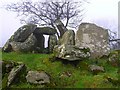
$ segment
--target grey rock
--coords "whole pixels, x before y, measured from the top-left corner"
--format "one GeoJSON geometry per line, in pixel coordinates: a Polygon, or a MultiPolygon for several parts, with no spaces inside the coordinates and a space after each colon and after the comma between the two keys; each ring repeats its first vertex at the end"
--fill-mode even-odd
{"type": "Polygon", "coordinates": [[[57,45],[57,39],[56,35],[50,35],[48,41],[48,43],[49,53],[52,53],[55,45],[57,45]]]}
{"type": "Polygon", "coordinates": [[[76,36],[75,45],[79,47],[86,47],[90,48],[91,52],[91,56],[94,58],[103,56],[104,55],[108,55],[110,50],[109,45],[109,39],[108,30],[98,26],[94,24],[88,23],[84,23],[80,24],[79,28],[76,34],[76,36]]]}
{"type": "Polygon", "coordinates": [[[69,30],[65,32],[62,37],[59,41],[59,44],[62,45],[62,44],[69,45],[75,45],[75,34],[73,30],[69,30]]]}
{"type": "Polygon", "coordinates": [[[77,47],[73,45],[66,45],[62,44],[64,45],[56,45],[54,49],[54,53],[56,57],[63,59],[70,60],[68,61],[82,60],[86,58],[89,58],[90,56],[89,48],[77,47]]]}
{"type": "Polygon", "coordinates": [[[2,49],[2,51],[7,52],[11,52],[12,50],[12,46],[10,44],[10,40],[8,40],[5,44],[2,49]]]}
{"type": "Polygon", "coordinates": [[[13,51],[18,52],[29,52],[33,50],[34,50],[35,44],[36,46],[36,41],[37,41],[34,35],[32,34],[28,37],[29,38],[24,41],[26,42],[16,42],[14,41],[9,44],[12,46],[13,51]]]}
{"type": "Polygon", "coordinates": [[[40,34],[51,35],[56,34],[57,31],[55,31],[57,30],[50,27],[37,27],[34,32],[36,34],[40,34]]]}
{"type": "Polygon", "coordinates": [[[21,27],[14,33],[13,37],[13,41],[18,42],[24,42],[29,36],[30,35],[32,34],[37,27],[36,25],[32,24],[27,24],[29,25],[25,25],[21,27]]]}
{"type": "Polygon", "coordinates": [[[57,19],[55,22],[55,24],[60,33],[60,37],[64,36],[63,35],[67,30],[67,29],[64,25],[60,19],[57,19]]]}
{"type": "Polygon", "coordinates": [[[29,71],[26,77],[27,82],[28,82],[32,84],[41,84],[39,85],[43,84],[50,83],[50,78],[45,72],[41,71],[42,72],[34,71],[29,71]]]}
{"type": "Polygon", "coordinates": [[[30,36],[36,28],[38,26],[31,24],[27,24],[29,25],[25,25],[19,28],[14,34],[14,36],[13,34],[10,38],[5,44],[2,49],[4,52],[9,52],[13,51],[13,49],[14,47],[10,44],[15,42],[18,43],[22,43],[26,41],[30,36]]]}
{"type": "Polygon", "coordinates": [[[17,78],[18,79],[19,78],[21,74],[24,74],[20,72],[24,72],[22,71],[26,70],[25,64],[20,64],[22,65],[19,65],[13,68],[10,72],[8,77],[8,81],[7,86],[10,86],[16,79],[17,78]]]}
{"type": "Polygon", "coordinates": [[[91,72],[93,72],[93,74],[96,74],[100,72],[104,72],[105,71],[103,67],[101,66],[94,65],[90,65],[88,66],[91,72]]]}

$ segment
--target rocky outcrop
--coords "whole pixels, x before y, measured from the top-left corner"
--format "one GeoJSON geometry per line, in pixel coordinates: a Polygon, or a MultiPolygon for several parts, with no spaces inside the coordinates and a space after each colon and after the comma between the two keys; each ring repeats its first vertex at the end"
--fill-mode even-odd
{"type": "Polygon", "coordinates": [[[65,59],[71,61],[80,60],[84,60],[85,58],[89,58],[90,56],[89,48],[76,47],[75,45],[66,45],[62,44],[64,45],[59,45],[55,46],[54,51],[55,56],[58,58],[65,59]]]}
{"type": "Polygon", "coordinates": [[[32,84],[38,84],[42,85],[43,84],[50,83],[50,78],[46,73],[42,71],[43,72],[33,71],[29,71],[26,77],[27,82],[28,82],[32,84]]]}
{"type": "Polygon", "coordinates": [[[57,39],[56,35],[50,35],[48,41],[48,43],[49,53],[52,53],[55,45],[57,45],[57,39]]]}
{"type": "Polygon", "coordinates": [[[75,45],[75,32],[73,30],[69,30],[65,32],[62,37],[59,41],[59,45],[65,44],[66,45],[75,45]]]}
{"type": "Polygon", "coordinates": [[[38,85],[49,84],[50,82],[50,78],[49,74],[45,73],[47,72],[42,71],[38,72],[39,71],[28,71],[27,67],[26,66],[26,65],[21,62],[6,61],[2,60],[1,62],[0,60],[0,66],[2,63],[2,67],[0,67],[0,69],[3,69],[0,71],[4,71],[2,72],[0,72],[0,76],[2,73],[2,80],[3,88],[7,88],[14,84],[22,82],[26,82],[27,84],[27,82],[31,84],[40,84],[38,85]]]}
{"type": "Polygon", "coordinates": [[[94,24],[88,23],[83,23],[81,24],[80,24],[79,28],[76,34],[76,36],[75,45],[79,47],[86,47],[90,48],[91,54],[91,55],[93,58],[100,57],[104,55],[108,55],[109,53],[110,48],[109,47],[109,38],[108,31],[105,29],[94,24]]]}
{"type": "Polygon", "coordinates": [[[56,34],[56,30],[50,27],[37,27],[37,25],[29,24],[27,25],[25,25],[19,28],[10,38],[6,43],[2,49],[4,52],[9,52],[13,51],[18,52],[32,52],[43,53],[44,49],[45,49],[44,46],[45,39],[43,35],[54,35],[56,34]]]}

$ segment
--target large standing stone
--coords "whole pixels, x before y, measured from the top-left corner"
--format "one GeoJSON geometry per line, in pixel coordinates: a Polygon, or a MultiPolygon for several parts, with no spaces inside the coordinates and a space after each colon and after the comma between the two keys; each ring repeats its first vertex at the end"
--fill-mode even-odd
{"type": "Polygon", "coordinates": [[[33,50],[34,50],[34,48],[36,45],[36,41],[37,41],[34,35],[32,34],[28,37],[29,38],[24,41],[26,42],[16,42],[14,41],[9,44],[12,46],[13,51],[20,52],[29,52],[33,50]]]}
{"type": "Polygon", "coordinates": [[[31,35],[36,28],[38,26],[31,24],[27,24],[29,25],[25,25],[21,27],[16,31],[12,37],[12,40],[16,42],[24,42],[29,36],[30,35],[31,35]]]}
{"type": "Polygon", "coordinates": [[[69,45],[75,45],[75,34],[73,30],[69,30],[65,32],[62,37],[59,41],[59,44],[62,45],[62,44],[69,45]]]}
{"type": "Polygon", "coordinates": [[[19,28],[14,34],[14,36],[13,34],[7,42],[6,42],[2,49],[4,52],[9,52],[13,51],[12,48],[11,44],[9,43],[14,42],[22,43],[26,41],[26,39],[30,38],[29,37],[33,32],[36,28],[38,26],[31,24],[27,24],[29,25],[25,25],[19,28]]]}
{"type": "Polygon", "coordinates": [[[108,45],[109,41],[109,38],[108,31],[105,29],[94,24],[88,23],[83,23],[79,26],[79,30],[77,32],[75,45],[79,47],[86,47],[90,48],[91,52],[91,56],[94,58],[96,57],[100,57],[104,55],[108,55],[109,51],[109,43],[108,45]]]}
{"type": "Polygon", "coordinates": [[[56,34],[57,31],[55,31],[57,30],[50,27],[37,27],[34,32],[36,34],[40,34],[51,35],[56,34]]]}
{"type": "Polygon", "coordinates": [[[65,59],[69,61],[82,60],[83,60],[90,57],[89,49],[87,48],[76,47],[75,45],[66,45],[62,44],[64,45],[56,45],[54,49],[54,53],[57,58],[65,59]]]}
{"type": "Polygon", "coordinates": [[[60,33],[60,37],[62,37],[62,36],[67,30],[67,29],[61,21],[62,20],[58,19],[55,21],[56,26],[60,33]]]}
{"type": "Polygon", "coordinates": [[[26,77],[27,82],[31,83],[32,84],[43,84],[50,83],[50,78],[46,73],[42,71],[43,72],[33,71],[29,71],[26,77]]]}
{"type": "Polygon", "coordinates": [[[56,35],[50,35],[48,40],[48,44],[49,52],[52,53],[55,45],[57,45],[57,39],[56,35]]]}

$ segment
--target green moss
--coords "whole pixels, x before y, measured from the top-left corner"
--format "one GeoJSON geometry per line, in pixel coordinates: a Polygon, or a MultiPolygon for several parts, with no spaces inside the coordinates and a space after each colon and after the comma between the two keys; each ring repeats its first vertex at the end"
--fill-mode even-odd
{"type": "Polygon", "coordinates": [[[8,75],[9,74],[5,74],[3,78],[2,79],[2,88],[7,88],[8,75]]]}

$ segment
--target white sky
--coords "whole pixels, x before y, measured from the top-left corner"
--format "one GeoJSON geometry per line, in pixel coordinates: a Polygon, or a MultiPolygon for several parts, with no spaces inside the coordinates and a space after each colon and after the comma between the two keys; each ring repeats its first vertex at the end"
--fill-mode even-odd
{"type": "MultiPolygon", "coordinates": [[[[108,28],[114,31],[117,31],[118,29],[117,30],[118,26],[117,28],[118,22],[118,1],[120,1],[120,0],[87,0],[91,3],[90,4],[86,4],[86,6],[85,7],[87,12],[86,13],[84,17],[83,22],[89,22],[96,23],[96,24],[101,26],[105,28],[108,28]]],[[[1,38],[0,42],[0,46],[3,46],[5,43],[10,37],[21,25],[19,21],[19,18],[16,17],[16,13],[5,11],[7,10],[0,9],[0,40],[1,38]]],[[[0,7],[3,3],[4,4],[11,2],[16,2],[20,0],[1,0],[0,3],[0,7]]]]}

